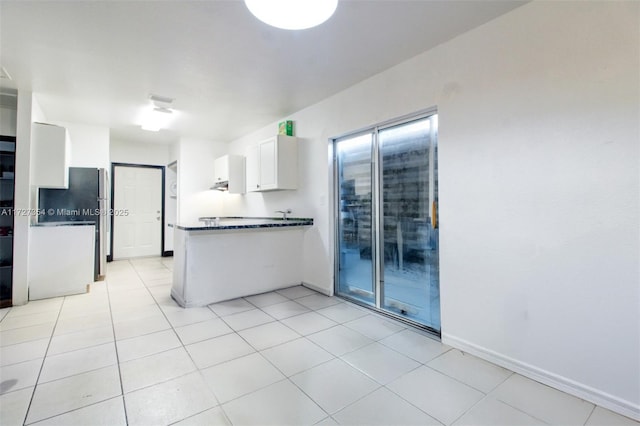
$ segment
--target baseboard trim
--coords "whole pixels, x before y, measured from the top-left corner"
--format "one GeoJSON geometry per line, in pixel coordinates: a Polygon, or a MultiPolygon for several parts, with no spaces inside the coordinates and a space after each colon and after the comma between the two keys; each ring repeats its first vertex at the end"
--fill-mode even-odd
{"type": "Polygon", "coordinates": [[[331,291],[313,284],[304,281],[300,284],[303,286],[323,294],[327,296],[333,296],[333,292],[331,291]]]}
{"type": "Polygon", "coordinates": [[[640,406],[631,402],[556,374],[503,355],[446,333],[442,333],[442,343],[471,354],[500,366],[504,367],[524,376],[598,405],[627,417],[640,421],[640,406]]]}
{"type": "Polygon", "coordinates": [[[171,251],[163,251],[162,253],[162,257],[173,257],[174,254],[173,250],[169,250],[171,251]]]}
{"type": "Polygon", "coordinates": [[[196,307],[187,305],[181,296],[176,292],[175,292],[173,288],[172,287],[170,294],[170,295],[180,306],[181,307],[185,308],[196,307]]]}

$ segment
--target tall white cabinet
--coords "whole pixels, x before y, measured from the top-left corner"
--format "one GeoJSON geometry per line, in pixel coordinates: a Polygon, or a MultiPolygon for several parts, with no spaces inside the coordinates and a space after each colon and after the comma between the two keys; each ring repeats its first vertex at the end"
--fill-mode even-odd
{"type": "Polygon", "coordinates": [[[254,146],[248,147],[246,159],[246,176],[247,192],[282,190],[288,190],[297,189],[297,176],[298,172],[297,163],[297,137],[282,135],[278,135],[265,140],[254,146]]]}
{"type": "Polygon", "coordinates": [[[32,185],[44,188],[64,189],[68,188],[68,174],[70,158],[70,142],[67,130],[63,127],[41,123],[33,123],[32,126],[32,185]]]}

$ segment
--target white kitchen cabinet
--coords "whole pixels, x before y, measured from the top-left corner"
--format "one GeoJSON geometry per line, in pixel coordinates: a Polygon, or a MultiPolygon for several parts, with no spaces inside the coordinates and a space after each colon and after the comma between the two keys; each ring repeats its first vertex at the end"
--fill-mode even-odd
{"type": "Polygon", "coordinates": [[[304,238],[308,225],[293,226],[239,229],[227,228],[198,228],[190,230],[180,226],[175,229],[175,242],[173,275],[171,295],[181,306],[189,308],[271,291],[300,284],[303,280],[303,251],[299,249],[304,245],[304,238]]]}
{"type": "Polygon", "coordinates": [[[63,127],[41,123],[33,123],[32,128],[32,161],[31,165],[32,173],[32,185],[43,188],[68,189],[68,175],[70,156],[70,142],[67,130],[63,127]]]}
{"type": "Polygon", "coordinates": [[[226,155],[216,159],[214,162],[214,168],[215,178],[214,187],[215,189],[226,190],[230,193],[240,194],[245,192],[245,160],[244,156],[238,155],[226,155]]]}
{"type": "Polygon", "coordinates": [[[47,224],[51,226],[33,226],[30,230],[29,277],[29,300],[33,300],[77,294],[86,293],[88,286],[94,282],[95,248],[95,225],[90,223],[72,225],[65,225],[47,224]]]}
{"type": "Polygon", "coordinates": [[[259,145],[249,146],[246,152],[246,192],[253,192],[260,191],[260,174],[259,145]]]}
{"type": "Polygon", "coordinates": [[[297,189],[297,138],[292,136],[279,135],[263,141],[257,145],[249,147],[247,151],[246,170],[247,192],[297,189]]]}

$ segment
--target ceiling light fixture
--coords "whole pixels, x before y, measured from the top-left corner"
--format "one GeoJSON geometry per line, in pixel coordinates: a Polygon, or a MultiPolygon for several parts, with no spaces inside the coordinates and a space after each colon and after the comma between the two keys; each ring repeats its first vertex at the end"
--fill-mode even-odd
{"type": "Polygon", "coordinates": [[[142,122],[141,126],[143,130],[152,131],[158,131],[166,126],[171,120],[173,116],[173,112],[171,109],[162,107],[154,107],[147,111],[144,116],[142,122]]]}
{"type": "Polygon", "coordinates": [[[247,7],[252,14],[257,18],[267,24],[278,28],[290,30],[297,30],[310,28],[321,24],[330,18],[337,8],[338,0],[244,0],[247,7]]]}
{"type": "Polygon", "coordinates": [[[174,111],[169,107],[173,101],[173,98],[164,97],[152,94],[148,97],[152,102],[152,104],[148,110],[146,110],[142,118],[141,126],[143,130],[152,131],[158,131],[167,126],[174,116],[174,111]]]}

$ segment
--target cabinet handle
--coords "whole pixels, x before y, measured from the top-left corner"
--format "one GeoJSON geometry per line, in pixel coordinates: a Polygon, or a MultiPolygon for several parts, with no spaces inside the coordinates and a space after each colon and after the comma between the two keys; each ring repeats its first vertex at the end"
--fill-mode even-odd
{"type": "Polygon", "coordinates": [[[432,228],[435,229],[438,227],[437,214],[437,205],[436,201],[434,201],[432,202],[431,211],[431,220],[432,228]]]}

